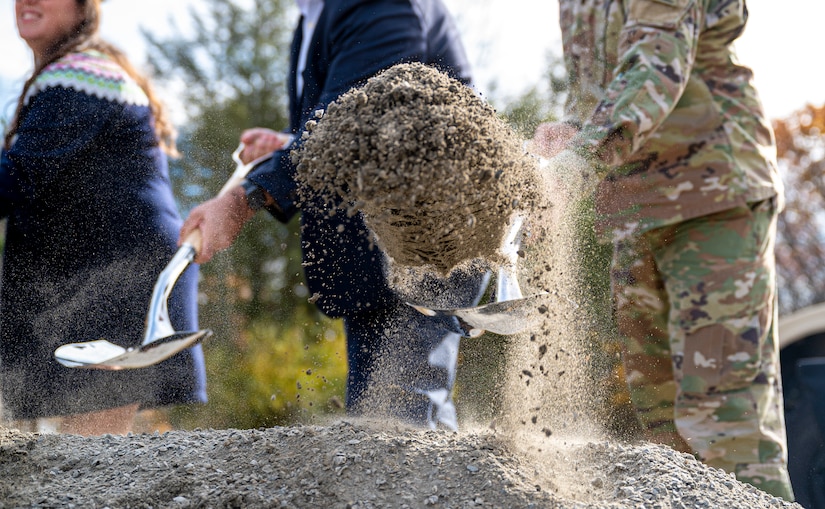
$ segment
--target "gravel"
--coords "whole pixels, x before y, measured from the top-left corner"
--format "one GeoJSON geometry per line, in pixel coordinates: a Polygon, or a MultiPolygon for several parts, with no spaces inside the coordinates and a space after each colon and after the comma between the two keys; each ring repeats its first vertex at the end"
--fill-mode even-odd
{"type": "Polygon", "coordinates": [[[420,430],[374,422],[346,420],[320,425],[247,430],[201,430],[119,436],[86,437],[58,434],[35,434],[0,428],[0,506],[12,508],[328,508],[533,508],[766,508],[797,507],[737,481],[730,475],[663,446],[582,440],[542,436],[516,440],[509,434],[489,428],[462,432],[420,430]]]}
{"type": "Polygon", "coordinates": [[[298,163],[297,176],[309,196],[317,194],[330,201],[350,204],[346,213],[362,212],[379,245],[394,263],[407,267],[424,267],[441,274],[447,274],[457,265],[472,259],[501,260],[498,250],[511,214],[538,207],[537,161],[523,152],[523,142],[489,105],[470,88],[431,67],[418,63],[396,65],[368,80],[364,86],[345,93],[307,124],[308,132],[303,148],[292,155],[298,163]]]}

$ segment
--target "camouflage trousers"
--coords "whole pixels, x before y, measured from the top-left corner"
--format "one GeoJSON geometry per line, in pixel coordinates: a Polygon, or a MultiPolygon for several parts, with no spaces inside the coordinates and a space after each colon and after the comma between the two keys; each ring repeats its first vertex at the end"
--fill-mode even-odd
{"type": "Polygon", "coordinates": [[[619,329],[624,338],[623,362],[631,398],[649,440],[691,453],[708,465],[735,473],[738,479],[789,501],[793,496],[787,468],[787,451],[778,350],[775,264],[773,255],[777,213],[774,199],[765,201],[653,230],[615,245],[611,276],[619,329]]]}

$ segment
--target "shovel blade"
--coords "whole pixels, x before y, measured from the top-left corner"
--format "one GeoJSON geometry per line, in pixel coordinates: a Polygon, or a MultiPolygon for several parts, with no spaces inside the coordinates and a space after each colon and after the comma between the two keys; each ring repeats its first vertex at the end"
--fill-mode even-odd
{"type": "Polygon", "coordinates": [[[540,324],[546,312],[545,304],[549,295],[548,293],[541,293],[526,297],[496,302],[474,307],[447,309],[435,309],[413,304],[407,303],[422,313],[429,316],[450,316],[458,318],[460,324],[468,337],[478,337],[486,331],[502,335],[510,335],[520,333],[530,329],[540,324]]]}
{"type": "Polygon", "coordinates": [[[65,367],[110,370],[134,369],[152,366],[169,358],[181,351],[203,341],[213,333],[210,329],[201,331],[179,332],[156,340],[140,347],[126,349],[102,339],[94,341],[63,345],[55,350],[55,359],[65,367]]]}

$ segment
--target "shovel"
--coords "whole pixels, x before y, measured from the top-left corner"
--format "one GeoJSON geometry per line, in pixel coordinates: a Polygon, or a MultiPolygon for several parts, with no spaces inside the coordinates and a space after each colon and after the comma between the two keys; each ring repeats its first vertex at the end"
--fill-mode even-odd
{"type": "MultiPolygon", "coordinates": [[[[131,369],[147,367],[158,363],[204,340],[212,334],[211,330],[179,332],[174,330],[169,317],[167,301],[178,278],[194,259],[201,245],[201,230],[194,230],[184,241],[169,263],[161,273],[154,287],[146,320],[146,329],[142,342],[136,347],[125,348],[104,339],[63,345],[57,348],[54,354],[57,361],[66,367],[111,370],[131,369]]],[[[239,157],[244,148],[242,143],[232,155],[237,167],[218,195],[241,183],[251,168],[272,156],[268,154],[245,165],[239,157]]]]}
{"type": "Polygon", "coordinates": [[[436,309],[414,304],[408,304],[422,313],[429,316],[443,316],[454,317],[458,319],[459,325],[466,336],[472,338],[480,336],[486,331],[502,335],[510,335],[523,332],[539,325],[547,308],[545,303],[549,301],[550,293],[544,292],[529,296],[494,302],[475,307],[444,309],[436,309]]]}
{"type": "Polygon", "coordinates": [[[447,309],[435,309],[420,305],[408,303],[411,307],[428,316],[442,316],[457,317],[460,326],[467,337],[478,337],[486,331],[503,335],[517,334],[540,324],[543,314],[546,310],[545,302],[550,295],[546,292],[524,297],[519,286],[517,272],[518,252],[520,248],[524,215],[516,214],[513,218],[513,223],[502,244],[501,251],[510,262],[498,269],[496,301],[481,306],[447,309]]]}

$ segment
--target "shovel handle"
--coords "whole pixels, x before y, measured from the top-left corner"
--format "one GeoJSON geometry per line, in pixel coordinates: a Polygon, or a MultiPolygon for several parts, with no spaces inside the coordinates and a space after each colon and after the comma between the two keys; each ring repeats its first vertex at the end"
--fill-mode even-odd
{"type": "Polygon", "coordinates": [[[183,240],[182,244],[188,244],[192,246],[196,253],[200,253],[202,245],[202,235],[201,230],[198,228],[190,232],[183,240]]]}

